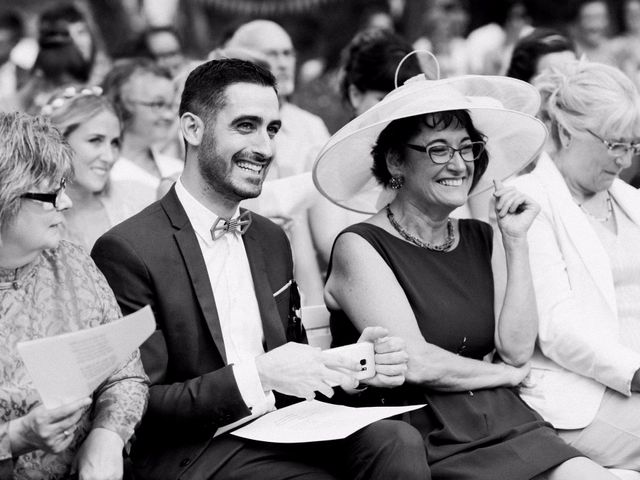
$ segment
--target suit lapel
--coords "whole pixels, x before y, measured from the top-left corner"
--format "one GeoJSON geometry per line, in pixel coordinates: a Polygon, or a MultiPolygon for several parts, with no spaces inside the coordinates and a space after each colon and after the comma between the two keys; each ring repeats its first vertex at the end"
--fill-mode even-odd
{"type": "Polygon", "coordinates": [[[226,352],[216,305],[207,271],[195,233],[175,193],[175,186],[169,192],[161,201],[161,202],[175,229],[174,237],[182,256],[199,304],[208,327],[217,348],[225,364],[227,363],[226,352]]]}
{"type": "Polygon", "coordinates": [[[260,239],[258,229],[251,225],[243,237],[245,248],[250,266],[255,292],[257,299],[264,333],[267,351],[277,347],[286,343],[286,337],[283,324],[278,311],[273,295],[273,290],[270,284],[265,261],[266,254],[263,250],[263,239],[260,239]]]}
{"type": "Polygon", "coordinates": [[[552,206],[555,215],[560,216],[560,223],[564,228],[594,282],[601,292],[613,313],[617,312],[613,279],[608,255],[593,228],[580,208],[573,200],[564,180],[552,161],[547,159],[543,168],[537,171],[536,174],[549,193],[549,197],[553,199],[552,206]]]}

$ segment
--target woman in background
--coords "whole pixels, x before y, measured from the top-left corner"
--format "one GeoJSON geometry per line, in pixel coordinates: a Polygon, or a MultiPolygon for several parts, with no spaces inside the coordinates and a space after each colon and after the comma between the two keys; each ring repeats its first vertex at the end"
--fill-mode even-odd
{"type": "MultiPolygon", "coordinates": [[[[387,93],[395,88],[395,75],[400,63],[405,56],[412,52],[413,46],[398,35],[388,30],[373,28],[362,31],[355,35],[343,53],[343,64],[341,73],[340,90],[343,101],[353,112],[355,116],[360,115],[383,99],[387,93]]],[[[365,219],[369,215],[358,212],[346,210],[335,205],[322,196],[310,211],[309,220],[315,248],[319,252],[324,268],[328,264],[333,243],[338,233],[344,228],[365,219]]],[[[398,73],[398,85],[422,72],[416,56],[410,56],[402,64],[398,73]]]]}
{"type": "Polygon", "coordinates": [[[556,65],[561,66],[576,59],[575,46],[571,40],[555,30],[544,28],[538,28],[519,40],[515,45],[507,71],[506,76],[522,80],[531,83],[532,79],[546,69],[556,65]]]}
{"type": "Polygon", "coordinates": [[[102,96],[100,87],[78,89],[69,87],[56,96],[43,108],[43,114],[49,117],[53,125],[58,128],[75,152],[73,159],[74,180],[67,184],[67,193],[75,205],[73,209],[64,211],[65,220],[63,237],[80,245],[90,251],[96,239],[113,226],[144,208],[145,204],[138,200],[135,191],[140,187],[135,182],[121,180],[109,181],[110,172],[119,155],[121,131],[121,125],[114,107],[109,100],[102,96]]]}
{"type": "Polygon", "coordinates": [[[130,180],[142,184],[137,193],[139,200],[147,205],[158,199],[160,193],[166,192],[166,185],[160,185],[163,181],[171,184],[178,178],[184,166],[183,160],[160,153],[158,146],[166,141],[172,133],[172,126],[177,115],[177,107],[176,88],[168,71],[160,67],[149,59],[142,58],[120,59],[105,77],[102,86],[106,97],[112,101],[122,121],[122,137],[120,155],[111,174],[112,180],[130,180]]]}

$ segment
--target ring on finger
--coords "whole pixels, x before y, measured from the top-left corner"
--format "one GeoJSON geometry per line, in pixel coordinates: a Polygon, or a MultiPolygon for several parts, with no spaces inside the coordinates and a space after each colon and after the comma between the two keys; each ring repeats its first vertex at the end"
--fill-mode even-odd
{"type": "Polygon", "coordinates": [[[71,432],[67,429],[66,429],[62,432],[64,437],[67,438],[71,435],[71,432]]]}

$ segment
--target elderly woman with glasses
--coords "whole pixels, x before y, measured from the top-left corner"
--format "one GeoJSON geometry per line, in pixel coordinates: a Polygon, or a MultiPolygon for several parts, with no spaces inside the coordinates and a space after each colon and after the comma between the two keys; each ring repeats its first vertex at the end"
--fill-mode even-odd
{"type": "Polygon", "coordinates": [[[84,250],[60,239],[60,226],[64,220],[62,212],[72,204],[65,192],[66,180],[71,174],[72,151],[57,130],[41,118],[15,113],[0,115],[0,357],[3,361],[0,376],[0,478],[31,479],[36,478],[67,479],[74,467],[81,478],[120,479],[123,473],[123,447],[129,440],[146,407],[147,381],[137,351],[87,398],[83,398],[52,408],[46,408],[41,402],[16,348],[18,342],[55,335],[96,326],[118,319],[121,313],[107,282],[84,250]]]}
{"type": "Polygon", "coordinates": [[[533,369],[521,396],[559,430],[562,437],[593,459],[604,465],[640,471],[640,305],[640,193],[617,178],[621,171],[630,166],[633,157],[640,152],[640,97],[634,85],[621,71],[603,64],[575,61],[542,74],[534,82],[544,99],[541,113],[550,126],[553,150],[541,158],[532,172],[515,180],[513,184],[536,200],[543,208],[528,233],[531,265],[539,320],[538,346],[533,358],[533,369]]]}
{"type": "Polygon", "coordinates": [[[169,72],[148,59],[140,58],[119,59],[105,77],[101,85],[105,95],[116,107],[122,122],[122,138],[119,158],[111,171],[111,178],[115,180],[135,181],[143,185],[137,193],[141,202],[148,205],[168,191],[166,183],[172,184],[181,173],[184,166],[184,161],[159,152],[159,147],[177,135],[175,128],[177,113],[176,87],[169,72]]]}
{"type": "Polygon", "coordinates": [[[504,77],[457,77],[436,81],[413,78],[334,135],[321,153],[314,169],[316,184],[329,199],[342,206],[363,211],[381,209],[366,221],[344,229],[335,242],[325,293],[335,345],[351,343],[368,325],[381,325],[405,341],[409,358],[405,385],[392,389],[370,389],[360,394],[362,402],[381,404],[427,404],[403,417],[423,434],[432,478],[479,479],[535,479],[615,478],[562,441],[548,424],[519,398],[514,389],[527,376],[538,327],[530,273],[526,234],[540,207],[515,189],[503,187],[499,182],[527,164],[542,147],[546,134],[543,124],[533,117],[540,100],[533,86],[504,77]],[[467,202],[469,194],[488,190],[494,182],[499,229],[507,254],[508,286],[500,315],[494,316],[494,286],[492,272],[493,235],[491,227],[482,221],[451,218],[452,211],[467,202]],[[485,361],[493,352],[494,362],[485,361]]]}

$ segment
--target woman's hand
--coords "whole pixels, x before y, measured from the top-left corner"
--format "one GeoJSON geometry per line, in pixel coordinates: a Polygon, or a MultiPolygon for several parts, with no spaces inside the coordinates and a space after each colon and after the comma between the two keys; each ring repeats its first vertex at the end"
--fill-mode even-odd
{"type": "Polygon", "coordinates": [[[88,435],[77,454],[75,461],[79,476],[79,480],[121,480],[123,476],[123,440],[117,433],[103,428],[94,428],[88,435]]]}
{"type": "Polygon", "coordinates": [[[524,240],[531,224],[540,211],[539,205],[513,187],[504,187],[500,181],[494,179],[495,193],[494,191],[496,218],[505,244],[510,240],[524,240]]]}
{"type": "Polygon", "coordinates": [[[531,366],[529,362],[517,367],[503,363],[501,364],[505,367],[509,381],[507,383],[508,386],[515,387],[519,386],[521,384],[526,383],[526,379],[531,371],[531,366]]]}
{"type": "Polygon", "coordinates": [[[11,421],[9,427],[10,442],[13,456],[20,455],[35,450],[43,450],[50,453],[58,453],[66,449],[73,439],[75,430],[78,422],[85,410],[91,403],[91,399],[87,397],[53,409],[48,409],[41,405],[37,406],[24,416],[11,421]]]}
{"type": "Polygon", "coordinates": [[[376,387],[391,388],[404,384],[409,357],[405,349],[405,343],[400,337],[389,337],[386,329],[382,327],[368,327],[363,330],[358,342],[368,341],[374,344],[376,375],[369,379],[363,380],[362,383],[376,387]]]}

